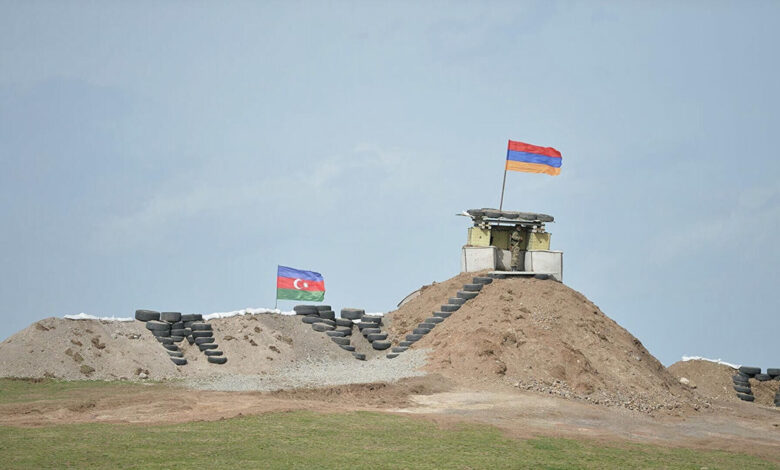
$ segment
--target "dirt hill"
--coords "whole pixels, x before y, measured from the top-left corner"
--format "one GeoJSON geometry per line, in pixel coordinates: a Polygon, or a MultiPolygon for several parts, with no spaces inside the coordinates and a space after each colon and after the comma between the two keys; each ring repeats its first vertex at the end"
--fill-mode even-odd
{"type": "MultiPolygon", "coordinates": [[[[603,313],[600,309],[581,294],[558,282],[528,278],[497,279],[485,286],[477,297],[469,301],[410,348],[431,348],[427,369],[456,380],[509,383],[521,388],[650,412],[661,408],[672,409],[684,405],[699,406],[696,397],[666,370],[663,365],[644,348],[641,342],[603,313]]],[[[389,330],[396,342],[456,293],[473,275],[462,274],[445,282],[428,286],[419,296],[388,315],[389,330]]]]}
{"type": "Polygon", "coordinates": [[[54,377],[64,379],[106,379],[133,378],[143,373],[154,379],[200,377],[215,373],[226,374],[269,374],[294,362],[308,360],[352,360],[351,355],[335,346],[324,334],[313,331],[296,316],[266,315],[250,315],[211,320],[216,341],[228,360],[226,364],[211,364],[197,347],[184,341],[179,344],[189,364],[180,367],[173,364],[166,351],[140,321],[114,322],[94,320],[71,320],[48,318],[37,322],[0,343],[0,377],[54,377]]]}
{"type": "MultiPolygon", "coordinates": [[[[687,378],[695,388],[696,393],[704,397],[714,400],[736,403],[741,401],[737,396],[733,387],[732,376],[736,374],[736,370],[729,366],[708,361],[698,360],[680,361],[669,366],[668,370],[676,378],[687,378]]],[[[775,380],[762,382],[750,378],[751,389],[755,397],[754,403],[773,407],[774,396],[780,387],[780,381],[775,380]]]]}

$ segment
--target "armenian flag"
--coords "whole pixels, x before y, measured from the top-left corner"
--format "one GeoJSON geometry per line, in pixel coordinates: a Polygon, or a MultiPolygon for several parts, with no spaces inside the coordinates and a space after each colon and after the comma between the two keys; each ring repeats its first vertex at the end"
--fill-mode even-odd
{"type": "Polygon", "coordinates": [[[560,168],[562,164],[562,157],[560,152],[551,147],[542,147],[520,142],[509,140],[508,145],[506,165],[506,170],[536,173],[542,173],[550,175],[556,175],[560,174],[560,168]]]}
{"type": "Polygon", "coordinates": [[[323,276],[319,273],[311,271],[300,270],[284,266],[278,266],[277,277],[277,299],[283,299],[313,301],[324,301],[325,288],[323,276]]]}

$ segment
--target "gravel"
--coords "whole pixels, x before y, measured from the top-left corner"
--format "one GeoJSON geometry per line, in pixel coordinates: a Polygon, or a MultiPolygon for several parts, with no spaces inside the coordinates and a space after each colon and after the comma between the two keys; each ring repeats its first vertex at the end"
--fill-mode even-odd
{"type": "Polygon", "coordinates": [[[185,387],[201,390],[224,391],[272,391],[285,389],[323,387],[359,383],[392,382],[403,378],[426,375],[419,368],[425,364],[427,350],[410,350],[391,361],[382,356],[364,361],[356,361],[352,356],[346,356],[342,359],[324,361],[311,359],[300,361],[278,370],[276,374],[262,375],[223,374],[204,378],[191,378],[183,381],[185,387]]]}

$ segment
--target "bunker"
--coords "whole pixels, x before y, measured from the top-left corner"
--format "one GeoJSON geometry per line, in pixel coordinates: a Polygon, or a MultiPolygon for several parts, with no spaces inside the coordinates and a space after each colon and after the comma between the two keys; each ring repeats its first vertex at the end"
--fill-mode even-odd
{"type": "Polygon", "coordinates": [[[551,234],[546,229],[545,224],[554,222],[554,217],[546,214],[511,211],[485,208],[481,209],[470,209],[457,215],[469,217],[473,223],[468,229],[467,242],[461,249],[461,272],[475,272],[487,269],[498,274],[504,274],[514,276],[529,276],[539,274],[546,274],[562,282],[562,265],[563,251],[550,250],[551,234]],[[516,257],[513,263],[513,250],[516,257]]]}

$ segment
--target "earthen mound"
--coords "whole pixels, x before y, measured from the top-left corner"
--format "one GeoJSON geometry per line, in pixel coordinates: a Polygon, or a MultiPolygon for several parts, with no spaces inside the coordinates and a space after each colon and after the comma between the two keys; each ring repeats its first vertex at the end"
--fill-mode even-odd
{"type": "MultiPolygon", "coordinates": [[[[676,379],[685,378],[689,380],[696,393],[711,400],[724,401],[734,403],[742,401],[737,397],[732,378],[737,372],[734,368],[726,365],[704,360],[691,360],[687,361],[680,361],[669,366],[668,370],[676,379]]],[[[763,382],[753,379],[749,379],[750,387],[755,399],[754,403],[769,406],[774,406],[774,397],[780,386],[780,381],[772,380],[763,382]]]]}
{"type": "Polygon", "coordinates": [[[246,315],[208,321],[213,327],[215,343],[228,359],[225,364],[211,364],[196,345],[189,345],[186,340],[178,343],[188,364],[181,366],[175,366],[164,348],[145,327],[144,322],[113,322],[97,320],[72,320],[49,318],[37,322],[0,343],[0,377],[50,377],[69,380],[82,379],[132,379],[142,375],[154,379],[201,377],[217,374],[271,374],[297,361],[352,360],[352,356],[334,345],[326,335],[314,331],[295,316],[267,315],[246,315]]]}
{"type": "MultiPolygon", "coordinates": [[[[496,381],[509,383],[521,388],[646,411],[662,408],[671,409],[696,402],[695,396],[666,370],[663,365],[646,350],[640,341],[600,311],[598,307],[578,292],[558,282],[528,278],[495,279],[484,287],[479,295],[466,303],[411,347],[431,349],[427,370],[458,380],[485,382],[496,381]]],[[[388,315],[389,329],[397,342],[450,297],[454,297],[459,288],[474,276],[461,274],[450,280],[424,289],[421,295],[388,315]]]]}

